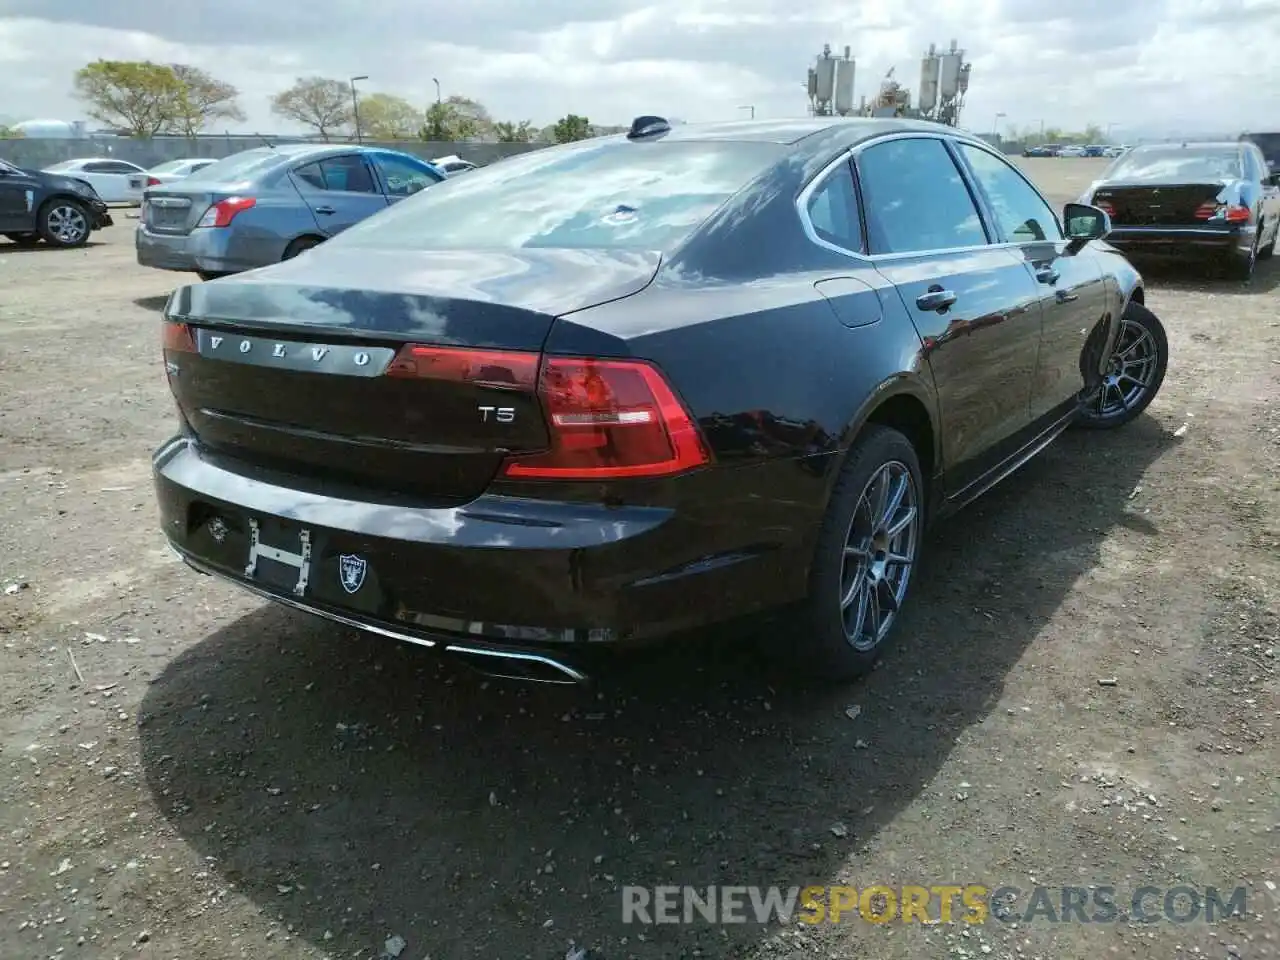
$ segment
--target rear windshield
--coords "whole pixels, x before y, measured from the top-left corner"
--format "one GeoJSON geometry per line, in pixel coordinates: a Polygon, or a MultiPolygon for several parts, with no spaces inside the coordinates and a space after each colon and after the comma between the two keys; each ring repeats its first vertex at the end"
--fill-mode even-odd
{"type": "Polygon", "coordinates": [[[1106,174],[1106,179],[1121,179],[1133,181],[1156,180],[1190,180],[1205,179],[1214,180],[1238,178],[1243,175],[1239,148],[1143,147],[1132,150],[1119,159],[1106,174]]]}
{"type": "Polygon", "coordinates": [[[504,249],[534,247],[666,250],[675,245],[729,198],[778,159],[786,148],[774,143],[685,141],[636,143],[618,137],[523,153],[446,181],[348,229],[334,239],[341,245],[403,249],[504,249]]]}
{"type": "Polygon", "coordinates": [[[185,182],[194,184],[198,182],[225,183],[242,181],[290,161],[295,156],[289,153],[263,147],[244,151],[218,161],[195,171],[185,182]]]}

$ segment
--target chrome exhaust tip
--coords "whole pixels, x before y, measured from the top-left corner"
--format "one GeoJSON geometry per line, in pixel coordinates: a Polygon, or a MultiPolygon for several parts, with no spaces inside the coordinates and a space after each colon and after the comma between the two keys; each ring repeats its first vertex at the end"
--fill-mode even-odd
{"type": "Polygon", "coordinates": [[[569,685],[586,684],[590,678],[578,669],[549,656],[539,654],[452,645],[445,648],[445,652],[458,657],[478,672],[490,677],[530,682],[569,685]]]}

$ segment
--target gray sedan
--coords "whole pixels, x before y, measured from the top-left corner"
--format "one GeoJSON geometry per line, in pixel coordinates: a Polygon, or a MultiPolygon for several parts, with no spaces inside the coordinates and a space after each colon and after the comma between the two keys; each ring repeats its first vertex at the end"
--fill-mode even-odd
{"type": "Polygon", "coordinates": [[[143,266],[198,274],[204,280],[284,261],[405,197],[445,179],[445,174],[432,164],[412,155],[385,149],[340,145],[295,144],[251,149],[219,161],[178,182],[147,188],[135,237],[137,260],[143,266]]]}

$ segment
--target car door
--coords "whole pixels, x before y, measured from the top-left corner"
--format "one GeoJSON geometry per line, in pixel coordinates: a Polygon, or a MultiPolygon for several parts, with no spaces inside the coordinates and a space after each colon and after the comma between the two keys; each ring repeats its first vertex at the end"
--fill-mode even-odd
{"type": "MultiPolygon", "coordinates": [[[[79,171],[70,171],[69,175],[78,177],[90,183],[103,201],[109,203],[120,203],[127,202],[132,198],[127,176],[121,166],[113,161],[90,161],[82,164],[79,171]]],[[[139,189],[137,199],[142,197],[139,189]]]]}
{"type": "Polygon", "coordinates": [[[1091,333],[1105,320],[1111,301],[1101,265],[1089,247],[1081,248],[1068,244],[1057,216],[1035,187],[1016,168],[995,152],[969,143],[957,142],[956,151],[969,169],[999,242],[1010,244],[1019,254],[1038,290],[1041,307],[1041,340],[1030,393],[1030,414],[1032,421],[1057,419],[1074,408],[1084,387],[1082,358],[1091,333]]]}
{"type": "Polygon", "coordinates": [[[15,232],[28,232],[35,229],[35,209],[39,187],[36,179],[23,171],[4,162],[0,162],[0,233],[15,232]]]}
{"type": "Polygon", "coordinates": [[[376,181],[372,169],[360,153],[351,153],[327,158],[307,164],[291,172],[292,180],[311,211],[318,229],[326,236],[332,236],[386,207],[389,203],[376,181]]]}
{"type": "Polygon", "coordinates": [[[382,186],[390,203],[396,202],[440,181],[440,180],[426,164],[409,157],[389,152],[376,151],[368,154],[381,179],[382,186]]]}
{"type": "Polygon", "coordinates": [[[916,325],[933,378],[938,399],[947,493],[959,497],[1026,442],[1031,385],[1040,343],[1040,307],[1037,286],[1017,252],[996,242],[983,218],[974,190],[945,140],[939,135],[910,134],[872,141],[853,152],[862,199],[870,258],[881,274],[894,284],[916,325]]]}

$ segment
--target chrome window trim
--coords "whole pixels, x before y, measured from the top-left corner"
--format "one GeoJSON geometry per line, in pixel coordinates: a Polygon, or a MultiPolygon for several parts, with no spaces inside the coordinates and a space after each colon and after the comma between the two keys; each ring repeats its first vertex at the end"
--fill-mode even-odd
{"type": "MultiPolygon", "coordinates": [[[[805,235],[815,245],[868,265],[883,262],[894,262],[907,259],[950,254],[960,254],[1002,249],[1021,249],[1023,243],[997,242],[961,247],[940,248],[900,253],[871,254],[852,251],[821,239],[817,234],[808,213],[809,200],[841,163],[854,162],[861,153],[873,146],[893,141],[911,139],[931,139],[941,141],[946,148],[949,140],[966,143],[975,142],[966,136],[936,133],[925,131],[901,131],[876,136],[844,150],[820,169],[798,194],[795,203],[795,208],[805,235]]],[[[859,220],[865,225],[865,214],[859,190],[859,220]]],[[[984,230],[989,226],[985,221],[985,210],[977,209],[978,216],[984,220],[984,230]]],[[[964,177],[966,172],[958,168],[958,172],[964,177]]]]}
{"type": "MultiPolygon", "coordinates": [[[[796,198],[795,207],[803,230],[807,238],[816,245],[860,262],[869,263],[871,258],[866,254],[852,250],[822,239],[817,233],[809,213],[809,203],[813,196],[842,164],[849,164],[852,159],[852,151],[846,148],[835,158],[829,162],[805,185],[796,198]]],[[[860,202],[857,214],[860,229],[863,224],[863,214],[860,202]]]]}
{"type": "MultiPolygon", "coordinates": [[[[955,141],[957,151],[962,144],[989,154],[1010,169],[1021,179],[1044,204],[1059,232],[1059,237],[1055,239],[1020,241],[1003,241],[1005,245],[1021,247],[1031,244],[1058,243],[1067,241],[1064,227],[1053,206],[1033,182],[1015,165],[982,141],[971,141],[967,140],[955,141]]],[[[997,221],[992,224],[1001,236],[1004,232],[997,221]]],[[[979,188],[986,194],[986,188],[979,183],[979,188]]],[[[972,175],[976,181],[977,177],[976,171],[972,175]]]]}

